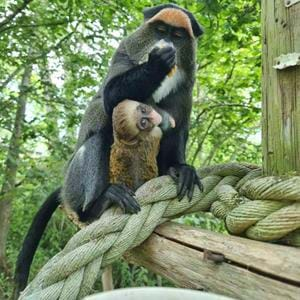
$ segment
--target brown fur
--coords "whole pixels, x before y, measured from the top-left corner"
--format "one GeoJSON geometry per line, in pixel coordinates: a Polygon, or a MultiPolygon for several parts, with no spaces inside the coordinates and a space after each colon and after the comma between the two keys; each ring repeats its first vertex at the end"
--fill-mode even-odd
{"type": "Polygon", "coordinates": [[[158,154],[161,136],[162,135],[161,131],[158,127],[154,127],[152,130],[147,132],[138,130],[134,122],[136,121],[128,109],[124,108],[129,103],[125,101],[117,106],[113,114],[113,122],[114,142],[111,148],[110,159],[110,183],[123,183],[133,190],[135,190],[145,182],[153,178],[158,176],[158,170],[156,158],[158,154]]]}
{"type": "Polygon", "coordinates": [[[194,36],[191,23],[189,17],[183,12],[177,9],[173,8],[165,8],[158,13],[150,19],[147,21],[150,23],[157,21],[162,21],[170,25],[183,28],[188,32],[191,37],[195,37],[194,36]]]}

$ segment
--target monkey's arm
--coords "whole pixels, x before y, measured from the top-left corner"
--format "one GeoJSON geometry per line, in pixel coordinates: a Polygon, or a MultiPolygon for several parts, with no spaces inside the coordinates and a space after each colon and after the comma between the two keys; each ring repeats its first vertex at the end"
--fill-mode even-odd
{"type": "MultiPolygon", "coordinates": [[[[149,55],[148,62],[133,67],[123,73],[109,79],[104,88],[104,106],[107,114],[111,115],[114,107],[120,102],[126,99],[130,99],[142,102],[149,98],[158,87],[165,77],[175,65],[175,49],[171,47],[160,48],[153,49],[149,55]]],[[[129,58],[125,55],[119,53],[114,59],[115,63],[119,68],[122,63],[127,67],[129,58]]],[[[113,64],[111,68],[115,68],[113,64]]]]}
{"type": "Polygon", "coordinates": [[[109,184],[109,158],[111,141],[108,134],[102,129],[92,134],[80,147],[76,152],[69,164],[65,178],[65,181],[62,193],[63,198],[78,215],[81,221],[92,220],[98,218],[107,207],[114,203],[122,207],[127,212],[137,212],[139,207],[131,192],[124,186],[109,184]]]}
{"type": "Polygon", "coordinates": [[[202,192],[203,188],[200,179],[194,167],[186,164],[185,152],[186,144],[188,136],[188,130],[187,126],[183,126],[182,128],[176,129],[168,134],[164,137],[161,143],[160,152],[158,158],[158,162],[160,175],[169,174],[177,183],[177,187],[178,199],[180,200],[187,194],[190,201],[193,195],[195,183],[199,188],[202,192]]]}

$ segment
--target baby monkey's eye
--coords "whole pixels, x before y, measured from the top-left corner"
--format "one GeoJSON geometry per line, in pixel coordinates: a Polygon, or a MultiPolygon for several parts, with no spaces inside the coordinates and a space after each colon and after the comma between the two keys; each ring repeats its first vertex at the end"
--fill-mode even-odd
{"type": "Polygon", "coordinates": [[[141,108],[141,112],[144,114],[148,111],[146,109],[143,105],[141,108]]]}
{"type": "Polygon", "coordinates": [[[148,121],[149,122],[146,118],[142,118],[140,122],[140,125],[141,129],[145,129],[148,125],[148,121]]]}

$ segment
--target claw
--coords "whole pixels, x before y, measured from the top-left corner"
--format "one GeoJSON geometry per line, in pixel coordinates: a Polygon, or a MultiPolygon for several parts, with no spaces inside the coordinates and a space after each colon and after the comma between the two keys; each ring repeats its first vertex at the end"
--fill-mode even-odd
{"type": "Polygon", "coordinates": [[[196,183],[200,191],[203,192],[204,190],[203,184],[202,183],[198,175],[197,175],[195,179],[196,181],[196,183]]]}

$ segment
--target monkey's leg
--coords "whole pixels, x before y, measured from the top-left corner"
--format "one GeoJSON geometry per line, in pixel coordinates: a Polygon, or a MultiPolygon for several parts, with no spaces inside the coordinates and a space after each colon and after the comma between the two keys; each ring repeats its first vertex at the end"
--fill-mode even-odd
{"type": "Polygon", "coordinates": [[[62,194],[63,201],[67,203],[78,215],[81,221],[86,221],[96,219],[102,214],[104,210],[112,204],[117,204],[127,212],[138,212],[139,206],[133,196],[133,192],[127,188],[121,185],[113,184],[109,184],[109,167],[110,141],[105,132],[99,131],[86,140],[84,144],[77,151],[69,164],[64,183],[62,194]]]}
{"type": "Polygon", "coordinates": [[[165,135],[161,143],[160,151],[158,157],[159,174],[162,175],[168,174],[174,179],[177,184],[177,189],[178,199],[181,200],[186,194],[188,197],[191,201],[193,194],[195,185],[197,185],[202,192],[203,188],[200,179],[194,167],[186,164],[185,155],[185,147],[188,136],[188,131],[184,128],[180,128],[180,130],[175,130],[171,133],[165,135]]]}

